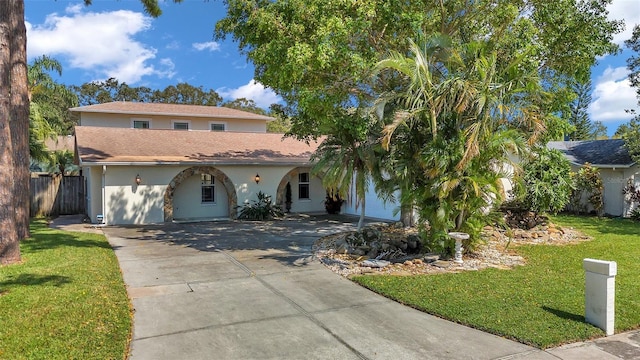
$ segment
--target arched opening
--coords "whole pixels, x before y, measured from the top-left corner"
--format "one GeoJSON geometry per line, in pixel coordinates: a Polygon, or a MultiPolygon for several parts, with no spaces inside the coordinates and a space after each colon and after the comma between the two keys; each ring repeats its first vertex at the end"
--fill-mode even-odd
{"type": "Polygon", "coordinates": [[[229,218],[234,219],[237,217],[237,196],[234,185],[225,173],[213,167],[207,166],[199,166],[186,169],[176,175],[167,186],[164,198],[164,222],[172,222],[174,219],[174,198],[175,192],[178,186],[194,175],[207,174],[213,176],[218,183],[222,184],[228,199],[228,210],[229,218]]]}
{"type": "Polygon", "coordinates": [[[292,212],[310,212],[314,213],[319,212],[325,212],[324,204],[326,192],[322,185],[322,180],[318,177],[310,175],[310,168],[304,167],[296,167],[288,172],[281,180],[278,186],[276,194],[276,203],[284,209],[286,209],[286,185],[290,182],[292,189],[292,212]]]}

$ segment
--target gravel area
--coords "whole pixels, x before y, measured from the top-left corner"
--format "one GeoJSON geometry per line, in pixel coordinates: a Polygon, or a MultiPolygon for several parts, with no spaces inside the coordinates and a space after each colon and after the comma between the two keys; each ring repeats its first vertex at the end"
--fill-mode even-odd
{"type": "MultiPolygon", "coordinates": [[[[503,269],[508,269],[525,264],[525,260],[515,251],[520,244],[566,245],[591,239],[574,229],[562,228],[551,224],[528,230],[521,230],[509,231],[488,227],[484,229],[483,236],[486,241],[473,252],[464,254],[463,263],[459,264],[446,259],[442,259],[436,254],[399,255],[398,258],[392,259],[388,262],[380,261],[371,262],[369,257],[337,252],[336,243],[341,244],[353,232],[330,235],[317,240],[313,247],[316,256],[322,263],[333,271],[345,277],[362,274],[407,275],[434,274],[467,271],[475,271],[491,267],[503,269]]],[[[415,229],[400,229],[390,226],[382,232],[392,237],[405,236],[416,233],[415,229]]]]}

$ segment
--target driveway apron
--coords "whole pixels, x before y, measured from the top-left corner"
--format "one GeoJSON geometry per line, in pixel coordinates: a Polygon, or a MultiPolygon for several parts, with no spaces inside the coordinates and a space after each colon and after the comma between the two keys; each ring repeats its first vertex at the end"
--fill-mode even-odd
{"type": "Polygon", "coordinates": [[[355,229],[351,218],[325,217],[298,217],[276,222],[217,222],[127,227],[105,227],[104,231],[118,258],[134,309],[134,327],[130,355],[131,360],[157,359],[486,359],[535,357],[541,359],[554,357],[527,346],[431,316],[389,300],[357,285],[327,269],[312,256],[311,246],[320,236],[355,229]]]}

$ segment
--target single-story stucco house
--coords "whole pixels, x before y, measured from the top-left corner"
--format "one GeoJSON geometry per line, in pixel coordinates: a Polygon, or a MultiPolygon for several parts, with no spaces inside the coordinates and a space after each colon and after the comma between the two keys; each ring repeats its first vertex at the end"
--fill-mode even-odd
{"type": "Polygon", "coordinates": [[[633,209],[633,205],[627,202],[623,193],[623,188],[630,182],[640,188],[640,166],[632,161],[623,139],[606,139],[604,140],[564,141],[550,142],[547,147],[560,150],[570,162],[573,170],[577,172],[584,164],[588,163],[599,169],[604,188],[603,198],[604,202],[604,214],[612,216],[628,216],[633,209]]]}
{"type": "Polygon", "coordinates": [[[319,178],[310,176],[310,156],[319,144],[313,142],[309,144],[278,134],[266,133],[266,125],[272,118],[238,110],[219,107],[148,103],[113,102],[69,109],[81,117],[75,131],[77,161],[87,182],[87,212],[92,221],[99,219],[107,224],[143,224],[185,220],[206,220],[236,217],[238,205],[257,199],[257,193],[261,191],[271,196],[279,204],[284,204],[286,183],[290,183],[292,191],[291,212],[324,212],[325,191],[319,178]]]}

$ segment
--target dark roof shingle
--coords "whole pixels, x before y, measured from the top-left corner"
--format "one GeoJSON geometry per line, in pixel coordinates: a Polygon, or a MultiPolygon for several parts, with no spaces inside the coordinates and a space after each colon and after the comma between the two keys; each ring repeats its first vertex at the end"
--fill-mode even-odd
{"type": "Polygon", "coordinates": [[[570,162],[580,165],[587,163],[594,165],[616,167],[614,166],[625,167],[629,167],[634,163],[630,156],[628,151],[624,144],[624,140],[620,139],[606,139],[602,140],[565,141],[559,141],[549,142],[548,147],[553,149],[557,149],[563,152],[570,162]]]}

